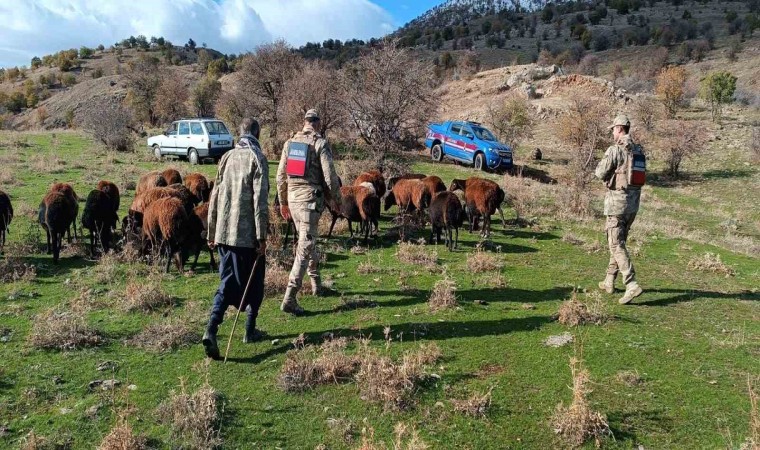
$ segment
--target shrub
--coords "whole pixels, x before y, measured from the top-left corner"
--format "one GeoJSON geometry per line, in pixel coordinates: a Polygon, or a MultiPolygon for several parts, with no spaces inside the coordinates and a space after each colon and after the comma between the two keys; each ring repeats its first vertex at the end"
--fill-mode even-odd
{"type": "Polygon", "coordinates": [[[396,254],[396,257],[402,262],[421,266],[429,268],[435,267],[438,262],[438,254],[435,250],[427,251],[424,244],[416,244],[409,242],[399,242],[396,254]]]}
{"type": "Polygon", "coordinates": [[[703,124],[686,121],[669,120],[661,122],[658,133],[661,136],[659,145],[659,149],[666,164],[666,173],[670,176],[675,178],[679,176],[680,166],[684,160],[703,151],[706,143],[706,137],[703,124]]]}
{"type": "Polygon", "coordinates": [[[655,91],[665,106],[669,118],[675,117],[676,112],[684,94],[684,85],[686,81],[686,71],[681,67],[669,67],[662,70],[658,76],[655,91]]]}
{"type": "Polygon", "coordinates": [[[497,135],[501,141],[507,143],[515,152],[521,142],[532,137],[535,126],[535,120],[532,114],[529,101],[524,95],[518,94],[510,94],[503,103],[491,103],[488,108],[487,113],[487,122],[497,135]]]}
{"type": "Polygon", "coordinates": [[[222,443],[219,430],[221,423],[221,416],[218,405],[219,394],[207,381],[195,393],[188,393],[184,380],[181,379],[179,392],[172,392],[169,399],[158,408],[158,417],[161,422],[170,425],[172,432],[172,443],[184,444],[185,448],[210,449],[219,447],[222,443]]]}
{"type": "Polygon", "coordinates": [[[600,295],[596,292],[588,296],[588,300],[584,302],[580,301],[577,297],[577,292],[574,291],[571,298],[560,305],[558,316],[558,320],[561,324],[569,326],[576,326],[586,324],[592,324],[601,325],[609,319],[609,315],[607,308],[600,295]]]}
{"type": "Polygon", "coordinates": [[[466,399],[457,399],[451,400],[454,410],[469,416],[477,418],[485,418],[488,410],[491,405],[491,395],[493,388],[491,388],[484,394],[480,394],[476,393],[466,399]]]}
{"type": "Polygon", "coordinates": [[[578,72],[585,75],[594,76],[598,76],[599,59],[595,54],[590,54],[583,57],[579,63],[577,69],[578,72]]]}
{"type": "Polygon", "coordinates": [[[480,273],[489,271],[500,270],[504,264],[497,255],[486,252],[479,249],[479,250],[474,253],[469,254],[467,258],[467,267],[470,273],[480,273]]]}
{"type": "Polygon", "coordinates": [[[40,106],[36,111],[35,113],[36,117],[36,121],[39,126],[44,126],[44,123],[49,116],[48,112],[45,106],[40,106]]]}
{"type": "Polygon", "coordinates": [[[432,312],[436,312],[442,310],[454,308],[458,306],[458,303],[456,295],[457,286],[455,281],[448,278],[444,278],[436,282],[428,300],[428,306],[432,312]]]}
{"type": "Polygon", "coordinates": [[[150,324],[139,333],[128,340],[128,344],[136,347],[155,352],[168,352],[181,348],[188,347],[200,341],[201,337],[197,330],[199,328],[188,318],[179,318],[172,320],[163,320],[159,323],[150,324]]]}
{"type": "Polygon", "coordinates": [[[310,389],[322,384],[335,384],[350,381],[359,368],[362,359],[357,355],[349,355],[345,352],[348,342],[346,338],[328,340],[318,347],[309,345],[291,350],[286,354],[286,359],[278,376],[277,383],[284,392],[299,392],[310,389]]]}
{"type": "Polygon", "coordinates": [[[115,427],[110,430],[98,447],[98,450],[143,450],[148,448],[147,443],[147,439],[139,434],[135,434],[132,428],[125,419],[120,419],[115,427]]]}
{"type": "Polygon", "coordinates": [[[51,309],[36,315],[29,338],[30,343],[34,348],[47,349],[70,350],[101,345],[105,342],[99,331],[95,330],[88,326],[84,316],[76,312],[51,309]]]}
{"type": "Polygon", "coordinates": [[[153,276],[145,280],[132,280],[127,283],[122,301],[122,306],[125,311],[136,311],[149,312],[174,305],[174,298],[165,292],[158,276],[153,276]]]}
{"type": "Polygon", "coordinates": [[[570,365],[573,382],[573,400],[566,408],[561,402],[557,407],[552,420],[552,426],[555,432],[571,447],[579,447],[593,438],[597,446],[601,445],[601,438],[612,434],[605,416],[592,410],[587,397],[593,391],[589,388],[590,380],[589,374],[579,359],[573,357],[570,361],[570,365]]]}
{"type": "Polygon", "coordinates": [[[104,73],[103,69],[101,68],[97,68],[92,72],[91,76],[93,79],[97,79],[103,77],[104,73]]]}
{"type": "Polygon", "coordinates": [[[733,276],[736,274],[733,268],[723,263],[720,255],[709,252],[706,252],[703,256],[691,258],[687,265],[690,270],[696,270],[708,272],[711,272],[725,276],[727,278],[733,276]]]}
{"type": "Polygon", "coordinates": [[[752,156],[755,161],[760,161],[760,126],[753,126],[750,137],[750,142],[749,146],[752,156]]]}
{"type": "Polygon", "coordinates": [[[661,115],[661,108],[658,102],[654,98],[647,96],[643,96],[638,99],[634,105],[634,112],[635,116],[646,131],[650,132],[654,130],[656,122],[658,121],[661,115]]]}
{"type": "Polygon", "coordinates": [[[720,122],[722,115],[722,106],[733,101],[737,79],[731,72],[717,71],[709,74],[701,81],[700,97],[706,101],[710,106],[713,122],[720,122]]]}
{"type": "Polygon", "coordinates": [[[156,94],[155,107],[155,113],[158,119],[165,123],[171,122],[185,116],[187,112],[186,103],[188,99],[188,90],[180,78],[175,75],[163,77],[163,79],[156,94]]]}
{"type": "Polygon", "coordinates": [[[191,103],[195,114],[199,117],[213,117],[214,113],[214,106],[221,92],[221,83],[216,79],[212,77],[206,76],[197,84],[193,90],[191,98],[191,103]]]}
{"type": "MultiPolygon", "coordinates": [[[[92,135],[94,139],[100,142],[109,150],[122,151],[132,151],[134,144],[131,132],[133,120],[133,116],[127,108],[120,104],[107,103],[84,109],[81,119],[83,128],[92,135]]],[[[71,110],[71,123],[75,114],[71,110]]]]}

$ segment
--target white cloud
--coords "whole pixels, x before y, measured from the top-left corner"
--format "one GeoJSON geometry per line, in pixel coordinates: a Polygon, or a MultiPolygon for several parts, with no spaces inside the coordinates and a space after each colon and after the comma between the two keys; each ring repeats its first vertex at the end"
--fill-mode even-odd
{"type": "Polygon", "coordinates": [[[178,46],[192,37],[198,44],[205,42],[209,47],[228,53],[241,53],[274,39],[282,38],[297,47],[308,41],[321,41],[331,38],[342,39],[379,37],[393,31],[395,25],[390,13],[368,0],[107,0],[27,0],[23,1],[3,1],[0,6],[0,67],[29,64],[32,57],[53,53],[62,49],[77,48],[83,45],[92,47],[102,44],[108,46],[130,35],[163,36],[178,46]]]}

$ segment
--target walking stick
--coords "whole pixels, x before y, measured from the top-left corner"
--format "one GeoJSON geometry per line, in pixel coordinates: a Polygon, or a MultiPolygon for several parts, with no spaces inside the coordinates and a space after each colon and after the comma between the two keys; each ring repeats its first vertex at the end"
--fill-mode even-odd
{"type": "Polygon", "coordinates": [[[250,275],[248,280],[236,314],[235,318],[226,349],[223,363],[226,363],[232,340],[238,319],[244,302],[258,264],[260,260],[262,255],[258,255],[255,261],[250,275]]]}

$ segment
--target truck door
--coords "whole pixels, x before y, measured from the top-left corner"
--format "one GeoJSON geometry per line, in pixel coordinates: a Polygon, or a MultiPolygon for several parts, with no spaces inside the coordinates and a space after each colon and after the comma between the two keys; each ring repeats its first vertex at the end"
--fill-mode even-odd
{"type": "Polygon", "coordinates": [[[463,157],[466,161],[471,162],[473,161],[475,152],[477,150],[477,146],[475,142],[475,136],[471,128],[467,125],[463,125],[461,129],[461,140],[463,144],[462,153],[463,151],[463,157]]]}
{"type": "Polygon", "coordinates": [[[461,124],[455,123],[451,125],[450,129],[445,138],[444,149],[445,153],[451,157],[460,161],[464,160],[463,147],[463,142],[460,135],[462,127],[461,124]]]}

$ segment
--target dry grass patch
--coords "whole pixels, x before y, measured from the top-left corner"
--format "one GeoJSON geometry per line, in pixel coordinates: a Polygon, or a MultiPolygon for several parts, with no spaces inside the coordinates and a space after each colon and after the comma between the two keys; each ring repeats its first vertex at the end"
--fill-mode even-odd
{"type": "Polygon", "coordinates": [[[345,352],[349,342],[345,337],[326,341],[319,346],[306,346],[300,345],[286,354],[286,358],[277,380],[278,385],[284,392],[299,392],[311,389],[321,384],[335,384],[350,381],[359,368],[361,360],[357,355],[350,355],[345,352]]]}
{"type": "Polygon", "coordinates": [[[15,174],[16,170],[8,167],[2,167],[0,170],[0,186],[15,186],[24,185],[21,181],[16,178],[15,174]]]}
{"type": "Polygon", "coordinates": [[[66,171],[66,161],[54,154],[35,154],[29,159],[28,166],[30,168],[36,173],[40,174],[60,174],[66,171]]]}
{"type": "Polygon", "coordinates": [[[429,308],[433,313],[442,310],[451,309],[457,307],[458,303],[456,295],[457,286],[455,281],[448,278],[444,278],[436,282],[428,301],[429,308]]]}
{"type": "Polygon", "coordinates": [[[438,360],[441,356],[441,350],[435,343],[421,345],[416,351],[407,351],[399,362],[393,361],[390,357],[381,355],[374,350],[368,348],[364,349],[360,369],[356,375],[356,380],[363,400],[382,404],[386,410],[403,410],[411,408],[414,404],[414,396],[421,382],[428,376],[427,368],[438,360]]]}
{"type": "Polygon", "coordinates": [[[436,250],[428,251],[423,243],[417,244],[410,242],[399,242],[395,256],[401,261],[405,263],[421,266],[429,268],[434,268],[438,263],[438,254],[436,250]]]}
{"type": "Polygon", "coordinates": [[[134,433],[131,427],[126,420],[120,419],[118,424],[106,435],[98,447],[98,450],[143,450],[148,448],[146,438],[134,433]]]}
{"type": "Polygon", "coordinates": [[[289,280],[289,271],[283,268],[280,264],[275,263],[273,264],[267,265],[265,273],[265,296],[268,297],[283,295],[287,287],[289,280]]]}
{"type": "Polygon", "coordinates": [[[490,408],[492,399],[492,393],[493,387],[484,394],[480,394],[476,393],[465,399],[455,399],[451,400],[454,410],[460,413],[476,418],[485,418],[488,410],[490,408]]]}
{"type": "Polygon", "coordinates": [[[350,311],[358,309],[371,308],[379,307],[378,303],[368,298],[357,295],[348,298],[344,297],[346,296],[341,296],[341,304],[333,308],[334,311],[350,311]]]}
{"type": "Polygon", "coordinates": [[[586,442],[593,439],[597,446],[601,446],[601,439],[612,434],[605,416],[591,409],[587,396],[593,391],[589,388],[590,380],[589,372],[583,366],[581,360],[575,357],[571,357],[570,364],[573,382],[573,400],[569,406],[564,406],[561,402],[557,407],[551,422],[555,433],[559,435],[568,446],[575,448],[580,447],[586,442]]]}
{"type": "Polygon", "coordinates": [[[740,448],[742,450],[756,450],[760,449],[760,412],[758,408],[758,395],[753,385],[753,381],[751,376],[748,376],[747,384],[748,386],[748,393],[750,404],[750,418],[749,431],[750,435],[740,448]]]}
{"type": "Polygon", "coordinates": [[[92,270],[94,281],[99,284],[110,284],[116,281],[118,272],[120,259],[118,254],[111,251],[101,256],[92,270]]]}
{"type": "Polygon", "coordinates": [[[30,282],[36,278],[36,268],[34,265],[26,263],[20,256],[17,256],[17,250],[13,247],[9,246],[5,248],[4,259],[0,260],[0,282],[4,283],[21,282],[30,282]]]}
{"type": "Polygon", "coordinates": [[[467,268],[472,273],[479,273],[491,271],[500,270],[504,265],[503,261],[496,255],[480,250],[473,253],[469,254],[467,258],[467,268]]]}
{"type": "Polygon", "coordinates": [[[616,374],[616,378],[619,382],[631,387],[637,386],[641,384],[643,380],[637,371],[633,370],[624,370],[626,371],[621,371],[616,374]]]}
{"type": "Polygon", "coordinates": [[[573,291],[571,298],[560,305],[558,316],[558,320],[561,324],[569,326],[575,326],[587,324],[591,324],[600,325],[606,322],[610,317],[607,305],[603,300],[600,294],[595,291],[586,295],[586,301],[579,301],[577,291],[573,291]]]}
{"type": "Polygon", "coordinates": [[[132,279],[127,283],[122,300],[122,307],[125,311],[130,312],[138,311],[145,312],[150,312],[172,306],[174,305],[174,299],[171,295],[167,294],[163,288],[160,275],[152,275],[142,280],[132,279]]]}
{"type": "Polygon", "coordinates": [[[201,337],[197,325],[188,318],[176,318],[167,320],[162,319],[160,322],[151,324],[147,326],[139,333],[128,340],[127,344],[143,349],[154,352],[167,352],[191,346],[201,341],[201,337]]]}
{"type": "Polygon", "coordinates": [[[30,344],[35,348],[42,349],[70,350],[102,345],[105,341],[100,332],[87,325],[85,318],[81,313],[51,309],[37,315],[33,320],[32,329],[28,339],[30,344]]]}
{"type": "Polygon", "coordinates": [[[703,256],[692,258],[688,263],[687,267],[691,270],[696,270],[706,272],[710,272],[722,275],[727,278],[733,276],[736,274],[733,268],[722,262],[720,255],[709,252],[706,252],[703,256]]]}
{"type": "Polygon", "coordinates": [[[181,378],[179,391],[173,391],[168,400],[159,407],[157,412],[159,420],[163,423],[170,425],[172,432],[172,442],[188,448],[203,449],[213,449],[221,446],[222,440],[220,435],[221,415],[219,408],[219,394],[207,381],[195,392],[189,394],[185,382],[181,378]]]}
{"type": "Polygon", "coordinates": [[[394,440],[390,446],[386,445],[384,442],[378,442],[375,437],[374,428],[367,426],[362,429],[362,440],[361,445],[357,450],[426,450],[431,448],[420,436],[415,427],[410,427],[403,423],[399,422],[394,428],[394,440]]]}

